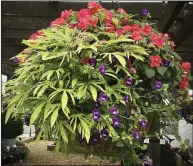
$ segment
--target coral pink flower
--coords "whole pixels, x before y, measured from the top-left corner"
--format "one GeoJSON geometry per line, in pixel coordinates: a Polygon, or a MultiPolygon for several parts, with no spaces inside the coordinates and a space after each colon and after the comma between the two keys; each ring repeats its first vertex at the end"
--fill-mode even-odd
{"type": "Polygon", "coordinates": [[[141,32],[139,31],[134,31],[131,36],[131,38],[132,38],[136,41],[138,41],[142,39],[141,32]]]}
{"type": "Polygon", "coordinates": [[[117,13],[127,14],[126,13],[126,11],[124,9],[120,8],[118,8],[117,13]]]}
{"type": "Polygon", "coordinates": [[[66,20],[72,15],[73,11],[71,10],[64,10],[63,12],[62,10],[61,17],[62,18],[65,20],[66,20]]]}
{"type": "Polygon", "coordinates": [[[123,27],[123,32],[126,33],[132,30],[132,27],[129,25],[127,25],[123,27]]]}
{"type": "Polygon", "coordinates": [[[161,57],[157,55],[158,56],[151,56],[149,57],[150,67],[152,68],[159,67],[160,66],[162,62],[161,57]]]}
{"type": "Polygon", "coordinates": [[[106,19],[107,18],[112,19],[114,17],[111,11],[109,10],[104,9],[106,19]]]}
{"type": "Polygon", "coordinates": [[[188,62],[183,62],[181,66],[185,71],[190,72],[191,66],[192,65],[188,62]]]}
{"type": "Polygon", "coordinates": [[[159,47],[163,47],[164,45],[165,44],[163,39],[157,34],[153,34],[152,37],[152,44],[159,47]]]}
{"type": "Polygon", "coordinates": [[[92,1],[88,3],[88,6],[90,15],[95,15],[93,14],[97,13],[98,10],[102,8],[102,6],[96,2],[92,1]]]}
{"type": "Polygon", "coordinates": [[[189,79],[186,77],[184,77],[182,81],[181,81],[179,86],[180,88],[180,90],[184,90],[188,87],[189,83],[189,79]]]}
{"type": "Polygon", "coordinates": [[[148,25],[145,25],[142,29],[141,27],[141,31],[146,35],[149,36],[152,31],[152,27],[148,25]]]}
{"type": "Polygon", "coordinates": [[[131,32],[138,31],[140,30],[140,28],[138,24],[134,24],[130,27],[132,27],[131,30],[131,32]]]}
{"type": "Polygon", "coordinates": [[[64,25],[65,24],[65,20],[62,18],[58,18],[56,19],[53,21],[52,21],[50,26],[52,27],[58,25],[64,25]]]}

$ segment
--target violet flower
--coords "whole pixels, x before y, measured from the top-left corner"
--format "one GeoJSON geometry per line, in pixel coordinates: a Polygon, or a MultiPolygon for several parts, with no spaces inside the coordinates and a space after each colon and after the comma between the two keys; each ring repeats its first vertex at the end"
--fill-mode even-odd
{"type": "Polygon", "coordinates": [[[126,94],[123,98],[123,99],[127,105],[129,103],[130,97],[127,95],[126,94]]]}
{"type": "Polygon", "coordinates": [[[140,138],[139,132],[135,132],[134,134],[133,132],[133,137],[136,141],[137,140],[140,138]]]}
{"type": "Polygon", "coordinates": [[[97,109],[95,109],[91,112],[93,113],[92,117],[93,115],[93,119],[95,122],[99,120],[100,118],[100,111],[97,109]]]}
{"type": "Polygon", "coordinates": [[[15,57],[13,61],[14,61],[14,63],[18,64],[19,62],[19,58],[15,57]]]}
{"type": "Polygon", "coordinates": [[[109,134],[107,130],[106,129],[102,129],[104,130],[101,130],[101,134],[103,138],[107,138],[109,134]]]}
{"type": "Polygon", "coordinates": [[[119,112],[116,106],[112,106],[109,110],[109,113],[110,111],[112,115],[117,116],[119,112]]]}
{"type": "Polygon", "coordinates": [[[148,10],[149,9],[146,8],[142,9],[142,14],[145,16],[147,16],[148,12],[148,10]]]}
{"type": "Polygon", "coordinates": [[[125,82],[125,83],[127,86],[131,86],[133,82],[133,79],[129,77],[126,77],[125,82]]]}
{"type": "Polygon", "coordinates": [[[90,66],[95,67],[97,63],[97,62],[96,58],[90,58],[88,61],[88,62],[90,66]]]}
{"type": "Polygon", "coordinates": [[[146,122],[145,118],[142,118],[139,122],[142,127],[146,127],[146,122]]]}
{"type": "Polygon", "coordinates": [[[100,92],[99,95],[99,100],[100,102],[104,102],[108,101],[108,97],[104,92],[100,92]]]}
{"type": "Polygon", "coordinates": [[[160,81],[154,81],[154,85],[155,89],[161,89],[162,87],[162,82],[160,81]]]}
{"type": "Polygon", "coordinates": [[[113,123],[114,127],[119,127],[120,125],[120,121],[119,117],[115,117],[111,120],[113,120],[113,123]]]}
{"type": "Polygon", "coordinates": [[[94,145],[98,144],[99,140],[99,137],[97,136],[92,136],[91,139],[91,144],[94,145]]]}
{"type": "Polygon", "coordinates": [[[170,65],[170,61],[168,60],[164,60],[163,63],[164,67],[168,67],[170,65]]]}
{"type": "Polygon", "coordinates": [[[105,64],[103,64],[99,69],[100,74],[103,75],[104,75],[107,68],[107,65],[105,64]]]}

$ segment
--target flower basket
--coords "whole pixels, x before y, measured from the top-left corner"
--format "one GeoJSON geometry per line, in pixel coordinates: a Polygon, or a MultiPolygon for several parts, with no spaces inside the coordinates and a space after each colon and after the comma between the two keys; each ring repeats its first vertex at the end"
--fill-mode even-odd
{"type": "Polygon", "coordinates": [[[144,20],[135,20],[131,14],[127,14],[125,10],[121,8],[117,10],[109,10],[105,9],[99,4],[95,2],[88,2],[88,8],[77,11],[68,10],[62,11],[61,16],[52,22],[49,28],[38,31],[30,36],[30,40],[23,40],[23,43],[29,47],[13,58],[14,62],[18,64],[18,68],[15,72],[15,77],[6,83],[6,89],[9,89],[14,97],[11,97],[7,110],[6,122],[10,116],[16,116],[20,109],[25,106],[25,114],[32,113],[30,120],[30,124],[36,123],[40,130],[36,139],[53,137],[56,142],[55,149],[57,151],[71,145],[71,149],[76,148],[74,143],[77,139],[82,142],[82,146],[90,153],[95,153],[100,155],[104,152],[110,151],[115,152],[122,162],[128,165],[135,165],[143,163],[148,163],[152,164],[146,156],[142,160],[138,149],[145,150],[147,146],[143,144],[143,139],[148,138],[150,131],[159,126],[158,120],[167,121],[167,118],[174,119],[179,119],[175,109],[181,109],[181,101],[187,101],[189,97],[185,95],[189,87],[188,83],[191,78],[190,67],[190,62],[182,62],[181,58],[174,51],[174,43],[170,41],[168,35],[160,33],[156,30],[148,20],[150,14],[145,9],[144,20]],[[81,139],[75,138],[79,135],[81,139]],[[157,121],[157,126],[153,120],[157,121]]]}

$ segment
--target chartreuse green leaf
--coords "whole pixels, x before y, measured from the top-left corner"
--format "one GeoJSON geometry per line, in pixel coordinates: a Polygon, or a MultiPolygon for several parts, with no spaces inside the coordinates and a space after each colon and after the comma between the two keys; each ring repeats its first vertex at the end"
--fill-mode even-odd
{"type": "Polygon", "coordinates": [[[12,98],[8,105],[8,107],[14,103],[15,103],[25,94],[23,93],[19,93],[21,94],[17,94],[13,99],[12,98]]]}
{"type": "Polygon", "coordinates": [[[55,150],[57,152],[59,152],[60,147],[61,135],[60,133],[58,136],[58,137],[54,151],[55,150]]]}
{"type": "Polygon", "coordinates": [[[128,39],[124,37],[125,38],[114,39],[107,41],[106,44],[109,45],[122,42],[130,42],[128,43],[135,41],[131,39],[128,39]]]}
{"type": "Polygon", "coordinates": [[[124,57],[117,54],[114,54],[115,58],[116,57],[123,67],[125,67],[126,63],[126,61],[124,57]]]}
{"type": "Polygon", "coordinates": [[[37,106],[31,116],[30,123],[31,124],[33,124],[39,115],[42,110],[42,108],[45,104],[47,102],[42,102],[44,103],[39,104],[39,106],[37,106]]]}
{"type": "Polygon", "coordinates": [[[5,121],[5,125],[7,123],[10,117],[14,110],[15,104],[13,104],[9,106],[6,112],[5,121]]]}
{"type": "Polygon", "coordinates": [[[70,96],[74,105],[75,105],[75,102],[74,95],[72,94],[73,93],[68,91],[68,93],[70,96]]]}
{"type": "Polygon", "coordinates": [[[63,80],[59,80],[59,88],[61,88],[62,89],[64,85],[64,81],[63,80]]]}
{"type": "Polygon", "coordinates": [[[95,102],[97,98],[97,92],[96,88],[91,85],[90,86],[90,91],[94,100],[95,102]]]}
{"type": "Polygon", "coordinates": [[[36,95],[38,90],[44,85],[42,84],[38,85],[34,90],[33,95],[34,97],[36,95]]]}
{"type": "Polygon", "coordinates": [[[129,48],[128,52],[129,51],[139,53],[146,55],[149,55],[145,50],[144,48],[137,45],[130,45],[129,48]]]}
{"type": "Polygon", "coordinates": [[[68,96],[66,91],[64,89],[64,92],[63,92],[61,100],[62,107],[63,111],[67,105],[68,101],[68,96]]]}
{"type": "Polygon", "coordinates": [[[68,139],[66,131],[63,125],[61,123],[60,125],[59,129],[60,127],[60,131],[63,141],[67,143],[68,143],[68,139]]]}
{"type": "Polygon", "coordinates": [[[87,142],[89,142],[90,138],[90,129],[87,123],[82,119],[80,119],[80,121],[81,125],[84,130],[85,137],[87,142]]]}
{"type": "Polygon", "coordinates": [[[112,73],[105,72],[107,73],[104,74],[112,77],[118,80],[118,78],[116,77],[117,76],[112,73]]]}
{"type": "Polygon", "coordinates": [[[145,73],[148,78],[151,78],[155,76],[155,70],[147,67],[145,69],[145,73]]]}
{"type": "Polygon", "coordinates": [[[137,55],[132,52],[130,52],[130,56],[131,56],[139,60],[144,61],[145,58],[139,55],[137,55]]]}
{"type": "Polygon", "coordinates": [[[43,95],[43,94],[48,87],[48,85],[44,85],[38,93],[37,98],[38,98],[43,95]]]}
{"type": "Polygon", "coordinates": [[[56,121],[58,117],[58,109],[56,109],[53,113],[51,117],[51,128],[52,128],[56,121]]]}
{"type": "MultiPolygon", "coordinates": [[[[46,48],[45,46],[40,46],[36,44],[32,44],[31,45],[30,40],[22,40],[22,43],[34,49],[43,50],[44,50],[45,52],[46,48]]],[[[31,40],[31,42],[34,42],[34,40],[31,40]]]]}
{"type": "Polygon", "coordinates": [[[77,81],[77,79],[73,79],[72,82],[72,88],[76,85],[77,81]]]}
{"type": "Polygon", "coordinates": [[[76,96],[77,96],[78,99],[82,98],[85,94],[84,87],[82,87],[84,86],[80,87],[78,91],[76,96]]]}

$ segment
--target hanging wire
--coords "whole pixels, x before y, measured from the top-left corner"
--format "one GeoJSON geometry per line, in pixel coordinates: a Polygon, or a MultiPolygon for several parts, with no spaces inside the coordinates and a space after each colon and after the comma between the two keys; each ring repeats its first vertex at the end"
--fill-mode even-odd
{"type": "Polygon", "coordinates": [[[115,11],[114,1],[112,1],[112,9],[114,9],[115,11]]]}
{"type": "Polygon", "coordinates": [[[121,8],[119,1],[116,1],[116,3],[119,9],[120,8],[121,8]]]}

